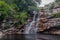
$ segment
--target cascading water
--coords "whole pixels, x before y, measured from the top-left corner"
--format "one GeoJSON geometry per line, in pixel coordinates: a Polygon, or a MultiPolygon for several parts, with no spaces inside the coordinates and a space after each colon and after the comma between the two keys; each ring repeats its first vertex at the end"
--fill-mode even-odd
{"type": "Polygon", "coordinates": [[[39,19],[41,19],[39,17],[41,16],[37,15],[37,14],[34,10],[34,14],[32,22],[28,23],[25,27],[25,34],[35,34],[36,33],[38,28],[37,27],[39,23],[39,19]],[[35,17],[38,16],[37,18],[35,17]]]}
{"type": "Polygon", "coordinates": [[[42,0],[39,0],[37,3],[37,0],[33,0],[37,5],[39,8],[41,1],[42,0]]]}
{"type": "Polygon", "coordinates": [[[36,13],[34,13],[33,19],[31,23],[30,21],[30,23],[26,25],[25,29],[25,33],[27,34],[31,33],[30,34],[35,31],[34,30],[35,19],[36,13]]]}
{"type": "MultiPolygon", "coordinates": [[[[37,27],[39,23],[39,19],[40,19],[40,17],[39,14],[36,11],[33,11],[34,14],[32,22],[27,22],[26,26],[25,26],[25,32],[24,32],[25,34],[35,34],[37,32],[38,27],[37,27]],[[38,17],[36,17],[37,15],[38,17]],[[38,15],[37,14],[38,14],[38,15]]],[[[40,4],[34,0],[33,0],[38,5],[40,4]]]]}

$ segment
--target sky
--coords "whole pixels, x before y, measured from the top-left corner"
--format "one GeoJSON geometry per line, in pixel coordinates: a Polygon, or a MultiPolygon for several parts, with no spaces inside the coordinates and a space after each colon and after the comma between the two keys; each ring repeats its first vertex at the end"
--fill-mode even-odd
{"type": "Polygon", "coordinates": [[[54,2],[56,0],[41,0],[41,3],[39,7],[43,7],[48,4],[54,2]]]}

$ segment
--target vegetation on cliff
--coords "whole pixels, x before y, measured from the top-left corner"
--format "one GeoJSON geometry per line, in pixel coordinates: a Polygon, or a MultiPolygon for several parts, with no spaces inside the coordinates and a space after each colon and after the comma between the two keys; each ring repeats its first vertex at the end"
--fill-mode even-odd
{"type": "Polygon", "coordinates": [[[57,13],[53,15],[55,19],[56,18],[60,18],[60,12],[57,13]]]}
{"type": "Polygon", "coordinates": [[[26,21],[29,16],[29,14],[33,12],[34,10],[38,10],[36,5],[34,1],[30,0],[0,0],[0,28],[4,29],[2,28],[9,28],[13,26],[11,25],[18,27],[16,26],[23,24],[21,25],[25,24],[26,21]]]}

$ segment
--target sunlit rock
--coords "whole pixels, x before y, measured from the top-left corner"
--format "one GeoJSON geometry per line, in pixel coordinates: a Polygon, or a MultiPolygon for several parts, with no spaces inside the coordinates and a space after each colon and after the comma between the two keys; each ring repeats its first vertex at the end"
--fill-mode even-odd
{"type": "Polygon", "coordinates": [[[4,33],[0,31],[0,38],[1,38],[6,34],[2,34],[4,33]]]}

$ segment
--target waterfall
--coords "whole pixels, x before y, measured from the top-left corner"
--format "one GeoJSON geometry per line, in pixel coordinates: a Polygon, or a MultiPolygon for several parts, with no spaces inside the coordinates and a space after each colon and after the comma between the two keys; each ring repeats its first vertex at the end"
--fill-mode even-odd
{"type": "Polygon", "coordinates": [[[25,33],[27,34],[32,33],[33,30],[34,32],[34,28],[35,20],[36,14],[35,12],[33,18],[32,22],[28,23],[25,27],[25,33]],[[31,32],[30,33],[30,31],[31,31],[31,32]]]}
{"type": "MultiPolygon", "coordinates": [[[[37,32],[38,29],[38,25],[39,25],[39,19],[40,19],[39,13],[37,13],[36,11],[33,11],[33,14],[34,14],[32,22],[27,22],[26,26],[25,26],[25,32],[24,32],[25,34],[35,34],[37,32]],[[37,18],[36,16],[38,16],[37,18]],[[37,15],[38,14],[38,15],[37,15]]],[[[33,0],[37,4],[37,6],[40,5],[37,1],[33,0]]]]}
{"type": "Polygon", "coordinates": [[[37,15],[37,14],[34,10],[34,14],[32,22],[26,24],[25,29],[25,34],[35,34],[36,33],[38,28],[37,27],[39,23],[39,19],[41,19],[39,17],[41,16],[37,15]],[[38,16],[37,18],[35,17],[38,16]]]}
{"type": "Polygon", "coordinates": [[[41,0],[36,1],[38,0],[33,0],[37,5],[37,7],[39,7],[41,2],[41,0]]]}

